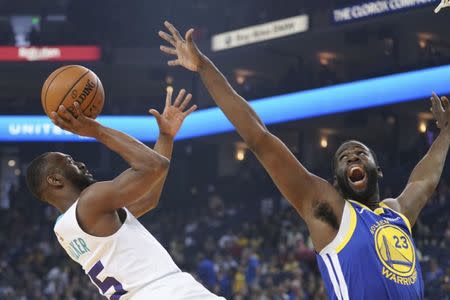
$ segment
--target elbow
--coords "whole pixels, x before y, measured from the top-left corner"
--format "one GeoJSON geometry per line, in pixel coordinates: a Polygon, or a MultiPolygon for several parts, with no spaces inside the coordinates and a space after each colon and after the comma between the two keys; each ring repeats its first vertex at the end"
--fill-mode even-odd
{"type": "Polygon", "coordinates": [[[170,160],[165,157],[161,155],[159,155],[155,157],[152,157],[152,163],[147,162],[142,164],[141,168],[140,169],[142,173],[146,176],[151,177],[155,179],[155,177],[159,178],[160,177],[164,174],[166,174],[169,168],[170,164],[170,160]]]}
{"type": "Polygon", "coordinates": [[[157,159],[157,161],[154,166],[154,171],[158,173],[159,174],[165,174],[168,170],[170,166],[170,160],[165,157],[161,155],[159,155],[157,159]]]}

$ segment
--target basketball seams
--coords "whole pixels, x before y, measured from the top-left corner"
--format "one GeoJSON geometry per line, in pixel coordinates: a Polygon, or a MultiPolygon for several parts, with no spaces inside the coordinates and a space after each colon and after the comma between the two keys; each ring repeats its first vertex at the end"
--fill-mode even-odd
{"type": "Polygon", "coordinates": [[[97,76],[96,78],[96,89],[94,94],[90,102],[86,107],[84,110],[82,110],[83,113],[87,110],[95,99],[98,89],[99,84],[99,80],[97,76]]]}
{"type": "Polygon", "coordinates": [[[61,70],[57,73],[55,75],[51,80],[48,85],[46,89],[45,94],[42,100],[43,100],[43,105],[46,115],[47,113],[48,115],[46,102],[47,98],[47,94],[50,87],[54,80],[63,72],[69,69],[78,66],[73,65],[71,66],[67,66],[61,70]]]}
{"type": "Polygon", "coordinates": [[[67,92],[57,106],[56,109],[58,109],[60,105],[64,102],[66,98],[73,88],[80,82],[82,78],[86,76],[90,71],[91,70],[87,70],[73,85],[69,88],[67,92]]]}

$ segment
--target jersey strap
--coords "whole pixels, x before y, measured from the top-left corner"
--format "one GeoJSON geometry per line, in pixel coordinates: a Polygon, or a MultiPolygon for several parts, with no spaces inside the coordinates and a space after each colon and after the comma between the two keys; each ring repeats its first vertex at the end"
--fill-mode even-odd
{"type": "Polygon", "coordinates": [[[357,219],[355,210],[351,204],[347,201],[345,201],[344,209],[343,211],[341,223],[337,234],[335,238],[326,246],[321,250],[319,254],[323,255],[331,253],[339,253],[346,245],[348,243],[354,232],[356,227],[357,219]]]}
{"type": "Polygon", "coordinates": [[[402,214],[403,213],[398,212],[387,205],[385,203],[381,202],[380,201],[379,205],[384,208],[386,208],[388,209],[402,218],[408,229],[411,234],[412,232],[411,225],[407,217],[402,214]]]}

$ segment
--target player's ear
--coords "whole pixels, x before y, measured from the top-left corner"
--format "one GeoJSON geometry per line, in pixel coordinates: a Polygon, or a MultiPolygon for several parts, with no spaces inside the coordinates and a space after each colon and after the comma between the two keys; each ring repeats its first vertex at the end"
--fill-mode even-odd
{"type": "Polygon", "coordinates": [[[383,173],[380,167],[378,165],[377,167],[377,174],[379,179],[382,179],[383,177],[383,173]]]}
{"type": "Polygon", "coordinates": [[[335,188],[335,189],[339,190],[339,186],[337,178],[337,177],[336,173],[333,177],[333,185],[335,188]]]}
{"type": "Polygon", "coordinates": [[[64,179],[62,175],[57,173],[49,175],[48,175],[46,179],[47,179],[47,183],[51,186],[56,187],[63,187],[64,184],[63,183],[64,179]]]}

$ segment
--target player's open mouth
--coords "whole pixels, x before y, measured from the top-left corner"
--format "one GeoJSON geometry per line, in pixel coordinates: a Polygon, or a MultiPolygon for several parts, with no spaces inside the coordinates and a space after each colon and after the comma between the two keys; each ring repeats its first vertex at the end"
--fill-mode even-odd
{"type": "Polygon", "coordinates": [[[367,176],[365,171],[363,167],[359,165],[352,165],[354,166],[350,166],[347,170],[347,175],[348,181],[351,187],[356,190],[361,190],[365,189],[367,182],[367,176]]]}

